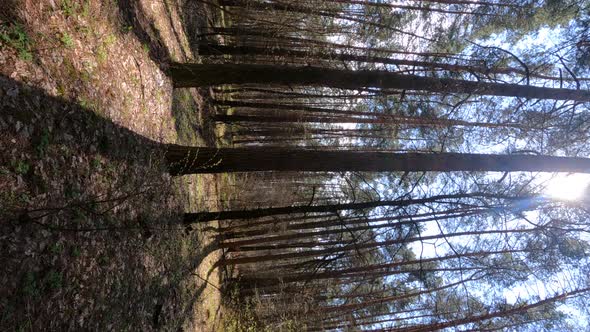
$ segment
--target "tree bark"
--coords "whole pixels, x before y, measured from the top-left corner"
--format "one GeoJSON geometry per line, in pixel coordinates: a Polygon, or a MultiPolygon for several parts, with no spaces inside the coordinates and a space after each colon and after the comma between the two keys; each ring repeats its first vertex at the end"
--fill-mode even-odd
{"type": "Polygon", "coordinates": [[[386,274],[392,272],[400,272],[394,269],[409,265],[417,265],[431,263],[439,263],[447,260],[451,260],[461,258],[484,257],[499,254],[510,254],[527,252],[527,250],[515,250],[484,251],[482,252],[472,252],[415,260],[378,264],[367,265],[337,270],[331,270],[316,272],[291,273],[287,275],[276,274],[273,276],[261,274],[254,277],[242,277],[238,280],[243,283],[253,287],[258,286],[262,286],[277,285],[281,283],[300,282],[304,281],[308,282],[312,280],[333,279],[346,277],[366,273],[377,272],[386,274]]]}
{"type": "Polygon", "coordinates": [[[438,331],[451,327],[455,327],[467,324],[492,319],[492,318],[507,317],[519,313],[525,313],[530,310],[539,307],[559,301],[565,300],[566,298],[576,296],[584,293],[590,291],[590,288],[584,288],[562,293],[527,305],[522,305],[512,309],[491,312],[486,314],[478,315],[474,315],[449,321],[423,325],[412,326],[401,328],[384,329],[383,331],[415,332],[438,331]]]}
{"type": "Polygon", "coordinates": [[[175,145],[169,145],[166,156],[170,174],[175,175],[205,173],[272,171],[344,172],[349,171],[384,172],[416,172],[437,171],[441,172],[460,171],[481,171],[512,172],[517,171],[590,173],[590,158],[529,155],[502,155],[459,153],[398,153],[365,151],[327,150],[317,151],[298,148],[266,147],[231,148],[191,147],[175,145]]]}
{"type": "Polygon", "coordinates": [[[418,199],[389,200],[379,201],[373,201],[357,203],[349,203],[322,205],[301,205],[267,208],[263,208],[247,210],[208,212],[185,213],[185,223],[206,222],[216,220],[243,219],[252,219],[274,215],[301,213],[311,213],[334,212],[344,210],[356,210],[373,208],[378,207],[400,207],[435,202],[446,199],[479,198],[483,197],[505,199],[518,199],[526,197],[517,197],[497,195],[489,195],[481,193],[473,193],[469,194],[457,194],[441,195],[418,199]]]}
{"type": "MultiPolygon", "coordinates": [[[[432,127],[462,126],[467,127],[498,128],[508,128],[533,129],[517,123],[495,123],[473,122],[458,120],[439,118],[400,116],[376,113],[362,112],[365,117],[346,116],[328,116],[290,113],[270,115],[248,115],[234,114],[228,115],[224,114],[220,114],[213,117],[214,120],[226,123],[241,122],[280,123],[357,123],[393,125],[402,125],[432,127]]],[[[349,112],[352,114],[361,112],[349,112]]]]}
{"type": "Polygon", "coordinates": [[[210,56],[230,55],[239,56],[276,56],[339,61],[348,61],[372,63],[378,63],[420,67],[458,72],[462,71],[486,75],[495,74],[507,75],[512,74],[535,77],[544,79],[559,80],[560,78],[542,74],[530,73],[522,69],[510,67],[487,67],[484,65],[464,65],[436,62],[415,60],[401,59],[371,55],[365,55],[342,53],[335,53],[313,52],[280,48],[267,48],[252,46],[241,46],[210,44],[199,44],[199,55],[210,56]]]}
{"type": "Polygon", "coordinates": [[[224,84],[240,84],[253,83],[262,84],[323,86],[327,87],[347,89],[356,89],[370,87],[388,89],[414,90],[443,93],[465,93],[477,95],[485,95],[543,99],[568,100],[584,102],[590,101],[590,92],[585,90],[578,90],[529,86],[513,84],[481,82],[453,79],[436,78],[413,75],[404,75],[386,71],[376,70],[361,70],[355,71],[314,67],[305,67],[239,64],[189,64],[171,63],[169,73],[173,80],[175,87],[194,87],[224,84]]]}

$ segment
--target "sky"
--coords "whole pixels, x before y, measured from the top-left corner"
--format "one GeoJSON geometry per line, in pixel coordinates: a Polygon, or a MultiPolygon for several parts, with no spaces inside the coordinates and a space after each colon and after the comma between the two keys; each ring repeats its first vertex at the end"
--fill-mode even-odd
{"type": "MultiPolygon", "coordinates": [[[[535,174],[533,185],[537,185],[543,188],[540,193],[549,198],[568,201],[577,201],[587,192],[590,185],[590,174],[573,174],[561,173],[557,174],[545,173],[535,174]]],[[[521,57],[531,54],[531,50],[556,50],[565,29],[560,27],[554,28],[543,27],[536,32],[528,35],[515,44],[506,42],[506,34],[493,35],[490,39],[477,41],[478,44],[489,46],[496,46],[509,51],[521,57]]],[[[544,297],[561,288],[568,277],[565,272],[556,275],[555,280],[545,283],[538,279],[532,279],[502,292],[508,303],[515,303],[518,299],[527,298],[533,295],[544,297]]],[[[445,255],[449,253],[450,249],[443,239],[437,241],[413,242],[410,246],[417,256],[425,258],[445,255]]],[[[440,233],[438,226],[434,221],[426,224],[421,236],[436,235],[440,233]]],[[[503,145],[491,146],[486,147],[484,151],[476,151],[482,153],[504,153],[507,147],[503,145]]],[[[559,308],[565,312],[573,314],[574,319],[583,315],[573,306],[563,305],[559,308]]],[[[419,25],[405,28],[415,33],[423,35],[423,27],[419,25]]],[[[454,238],[453,243],[467,245],[471,239],[467,238],[454,238]]],[[[387,191],[387,184],[381,183],[378,188],[383,192],[387,191]]],[[[340,43],[344,40],[335,35],[331,40],[340,43]]],[[[537,216],[532,212],[526,215],[534,220],[537,216]]],[[[420,50],[420,45],[415,45],[414,50],[420,50]]],[[[500,177],[500,173],[489,176],[500,177]]],[[[516,143],[524,146],[527,142],[516,143]]]]}
{"type": "MultiPolygon", "coordinates": [[[[535,175],[534,185],[539,185],[542,189],[541,194],[553,199],[569,201],[577,201],[590,191],[590,174],[546,173],[540,173],[535,175]]],[[[534,49],[555,49],[560,42],[559,38],[563,35],[564,29],[560,27],[554,28],[543,27],[536,33],[527,35],[515,45],[505,42],[505,35],[497,35],[485,41],[477,42],[487,46],[496,46],[508,50],[517,55],[525,55],[534,49]]],[[[502,293],[508,303],[514,304],[521,299],[526,299],[532,296],[546,297],[565,287],[571,271],[562,271],[554,276],[554,280],[543,280],[535,278],[531,278],[527,281],[519,283],[513,287],[504,289],[502,293]]],[[[410,244],[410,248],[420,257],[425,258],[448,255],[451,251],[449,246],[444,239],[431,241],[417,241],[410,244]]],[[[588,323],[574,321],[583,319],[584,315],[573,305],[559,305],[560,310],[571,315],[570,322],[579,324],[588,328],[588,323]]],[[[422,236],[435,235],[440,234],[439,226],[434,222],[428,222],[425,226],[422,236]]],[[[466,237],[450,240],[456,245],[468,245],[472,239],[466,237]]],[[[490,153],[500,153],[505,150],[505,146],[496,146],[497,151],[478,151],[490,153]]],[[[539,215],[529,215],[535,221],[539,215]]]]}

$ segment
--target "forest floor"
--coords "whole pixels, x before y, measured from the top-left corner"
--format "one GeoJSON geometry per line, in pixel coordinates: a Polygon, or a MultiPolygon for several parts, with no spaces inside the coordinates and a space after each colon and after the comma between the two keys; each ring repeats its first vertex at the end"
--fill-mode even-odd
{"type": "Polygon", "coordinates": [[[222,255],[216,247],[210,224],[188,232],[179,224],[184,211],[218,210],[223,207],[224,185],[229,179],[221,176],[205,175],[172,178],[166,172],[159,143],[216,146],[219,133],[207,119],[208,92],[195,89],[174,90],[164,71],[169,60],[194,61],[193,37],[215,16],[193,1],[173,0],[9,0],[0,3],[0,331],[63,330],[156,330],[217,331],[222,313],[219,287],[223,273],[212,266],[222,255]]]}

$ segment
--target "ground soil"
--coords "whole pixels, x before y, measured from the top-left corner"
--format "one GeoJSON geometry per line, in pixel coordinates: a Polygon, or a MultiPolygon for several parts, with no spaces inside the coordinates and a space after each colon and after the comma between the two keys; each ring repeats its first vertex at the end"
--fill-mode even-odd
{"type": "Polygon", "coordinates": [[[13,0],[0,2],[0,266],[0,331],[63,330],[157,330],[216,331],[222,314],[219,290],[223,272],[212,267],[221,256],[213,237],[216,224],[196,226],[190,233],[180,223],[182,212],[223,209],[219,198],[225,178],[212,175],[173,178],[168,175],[162,157],[164,143],[216,146],[216,128],[207,120],[210,112],[208,91],[193,89],[174,90],[165,72],[169,61],[199,61],[194,52],[194,42],[200,28],[217,19],[215,15],[194,1],[172,0],[13,0]]]}

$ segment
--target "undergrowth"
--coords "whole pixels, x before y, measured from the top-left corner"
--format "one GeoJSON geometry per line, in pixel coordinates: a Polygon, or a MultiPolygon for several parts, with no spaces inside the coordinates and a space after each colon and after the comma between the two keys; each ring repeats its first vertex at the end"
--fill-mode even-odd
{"type": "MultiPolygon", "coordinates": [[[[240,291],[238,284],[233,284],[230,288],[229,294],[226,295],[225,313],[222,325],[222,331],[231,332],[292,332],[305,331],[305,327],[297,317],[290,317],[286,310],[276,319],[268,319],[269,314],[276,317],[276,309],[284,307],[285,303],[275,299],[262,299],[258,293],[252,296],[242,297],[240,291]]],[[[284,298],[280,296],[277,298],[284,298]]]]}
{"type": "Polygon", "coordinates": [[[32,44],[30,39],[27,33],[22,25],[17,23],[15,24],[8,24],[0,25],[0,40],[2,45],[5,45],[14,49],[18,52],[19,58],[26,61],[31,61],[33,58],[32,48],[32,44]]]}

